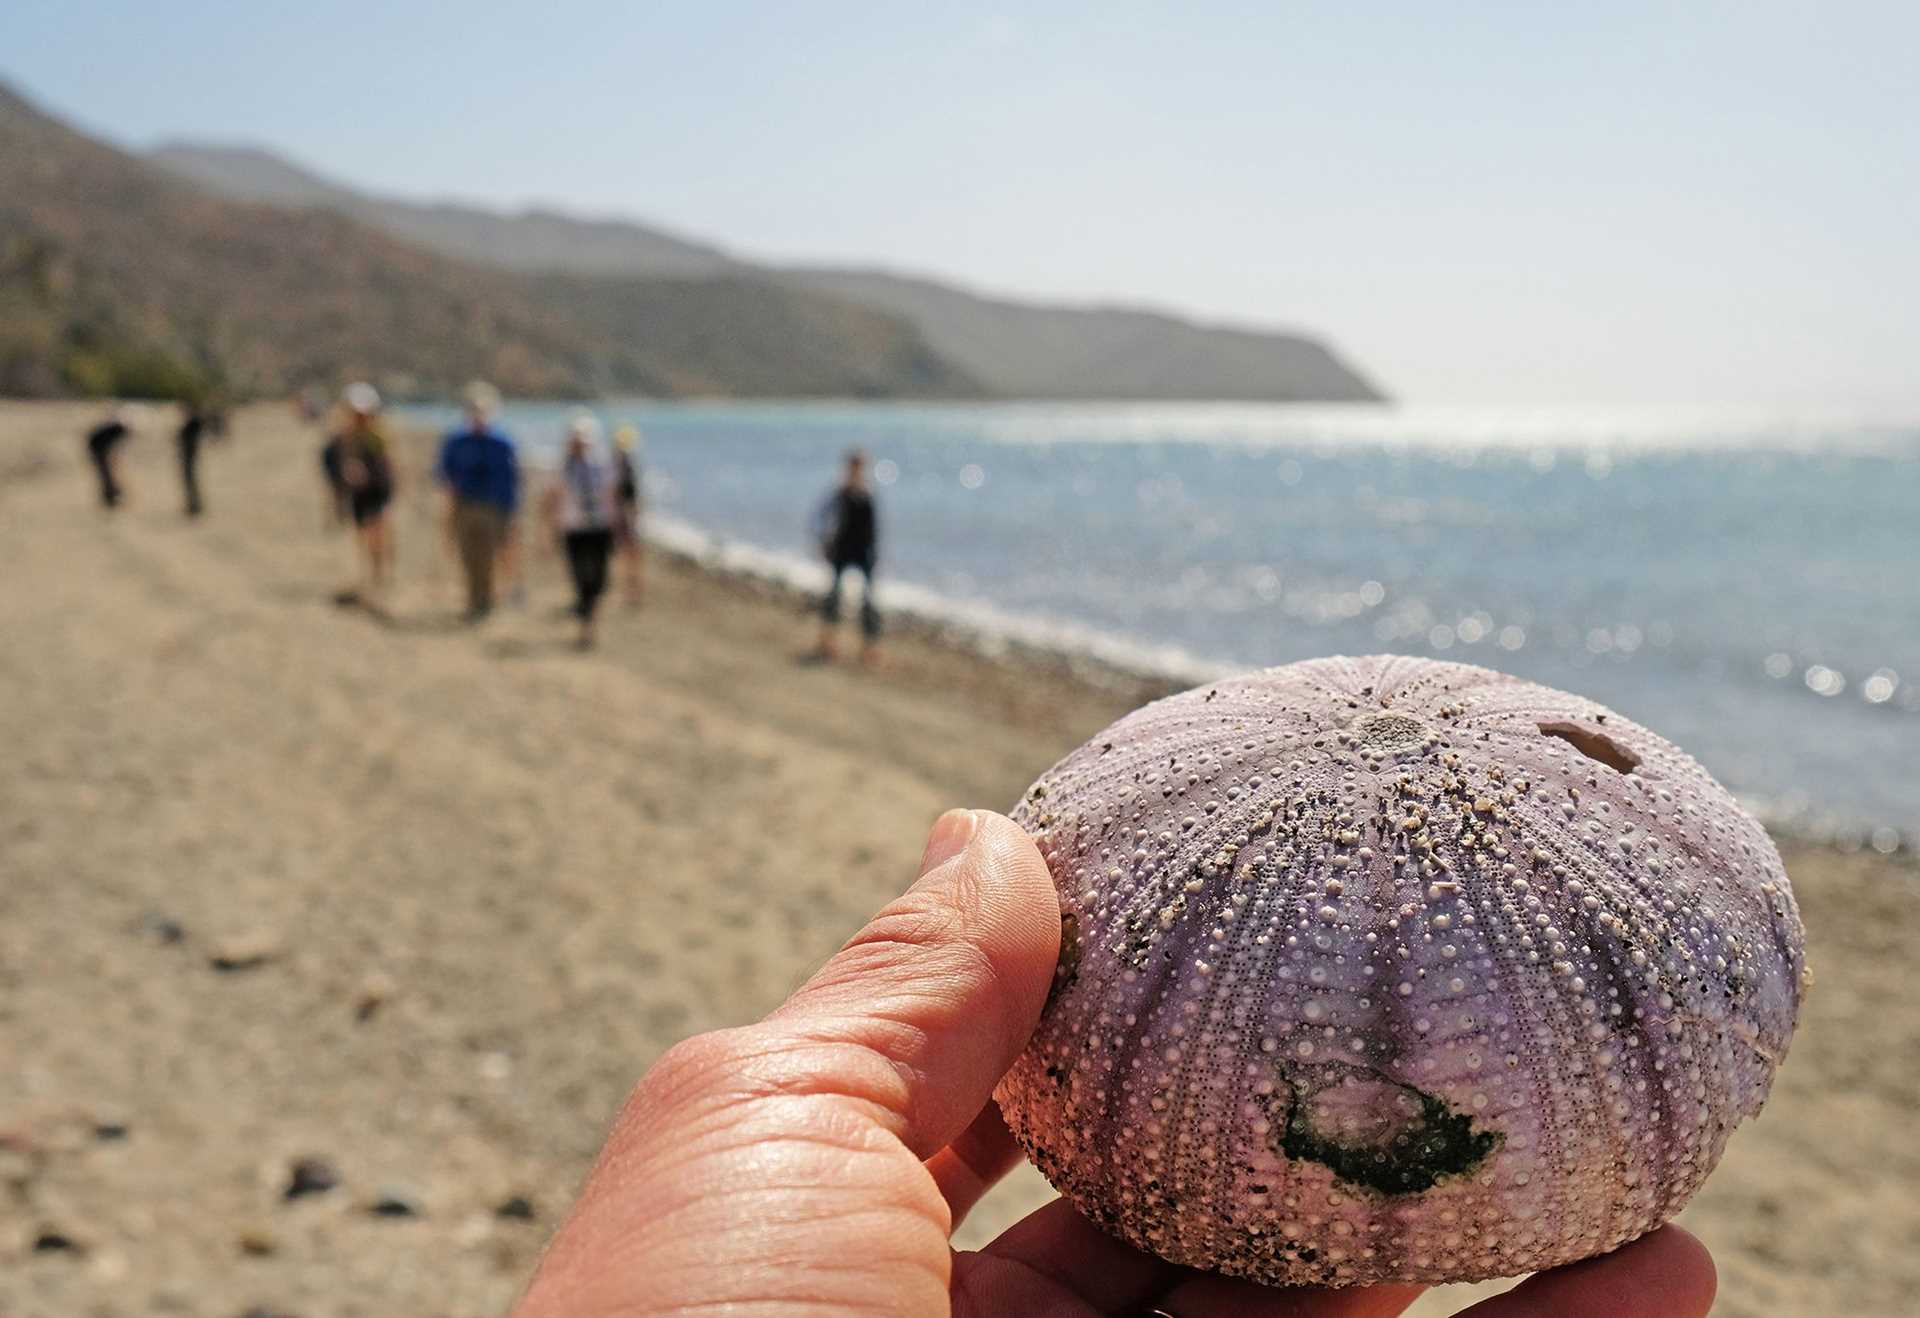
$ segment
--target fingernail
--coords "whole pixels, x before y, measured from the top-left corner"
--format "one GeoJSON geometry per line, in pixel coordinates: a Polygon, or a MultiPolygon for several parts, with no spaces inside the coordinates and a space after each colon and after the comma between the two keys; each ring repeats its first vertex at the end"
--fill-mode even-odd
{"type": "Polygon", "coordinates": [[[965,850],[977,830],[978,822],[976,814],[972,810],[956,809],[945,813],[935,823],[929,835],[923,857],[921,872],[926,873],[947,862],[965,850]]]}

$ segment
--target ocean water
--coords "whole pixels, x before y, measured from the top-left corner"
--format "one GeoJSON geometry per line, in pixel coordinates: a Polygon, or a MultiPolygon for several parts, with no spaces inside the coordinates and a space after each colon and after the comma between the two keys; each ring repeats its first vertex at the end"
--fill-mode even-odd
{"type": "MultiPolygon", "coordinates": [[[[1772,822],[1886,851],[1920,841],[1920,425],[1819,422],[1709,412],[1636,414],[1436,412],[1416,409],[1086,405],[694,404],[594,403],[603,419],[641,425],[650,510],[664,535],[806,585],[819,582],[808,526],[849,445],[869,450],[882,522],[880,605],[957,617],[977,627],[1201,678],[1205,674],[1337,653],[1407,652],[1483,664],[1596,698],[1678,742],[1772,822]]],[[[503,422],[535,459],[551,455],[571,407],[526,403],[508,408],[503,422]]]]}

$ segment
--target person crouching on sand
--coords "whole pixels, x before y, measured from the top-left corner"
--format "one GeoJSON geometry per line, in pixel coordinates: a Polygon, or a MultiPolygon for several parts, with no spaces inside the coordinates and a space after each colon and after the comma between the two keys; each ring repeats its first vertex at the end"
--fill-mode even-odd
{"type": "Polygon", "coordinates": [[[570,424],[564,460],[553,484],[546,492],[543,505],[548,526],[561,542],[575,594],[574,612],[579,623],[578,646],[584,650],[593,644],[595,612],[607,583],[609,565],[616,535],[615,524],[621,515],[616,468],[600,453],[600,428],[599,421],[585,413],[576,415],[570,424]]]}
{"type": "Polygon", "coordinates": [[[322,451],[322,467],[337,498],[342,498],[355,529],[360,569],[357,584],[335,597],[342,603],[358,603],[377,612],[383,607],[384,592],[391,577],[395,549],[389,512],[397,483],[391,448],[379,418],[382,405],[378,392],[369,384],[356,382],[343,391],[342,404],[345,418],[341,428],[322,451]]]}
{"type": "Polygon", "coordinates": [[[466,620],[477,623],[489,615],[494,603],[495,566],[507,540],[519,501],[519,467],[513,443],[491,424],[500,402],[498,392],[485,382],[474,382],[464,392],[466,423],[444,439],[435,472],[450,496],[447,523],[458,554],[466,584],[466,620]]]}
{"type": "Polygon", "coordinates": [[[617,480],[616,486],[619,514],[615,522],[615,549],[620,565],[625,601],[630,606],[638,606],[642,597],[643,548],[640,530],[642,506],[641,451],[640,431],[630,423],[616,429],[614,463],[617,480]]]}
{"type": "Polygon", "coordinates": [[[101,505],[110,510],[120,505],[124,492],[118,478],[117,450],[131,433],[128,409],[116,404],[99,424],[89,431],[86,441],[87,453],[98,477],[101,505]]]}
{"type": "Polygon", "coordinates": [[[836,630],[839,618],[843,577],[849,568],[857,568],[862,576],[861,626],[863,638],[862,661],[877,663],[880,619],[874,598],[873,580],[877,558],[878,529],[876,508],[865,478],[866,455],[856,448],[846,454],[842,481],[817,512],[814,526],[824,555],[832,572],[832,584],[822,603],[822,623],[816,657],[827,661],[837,656],[836,630]]]}

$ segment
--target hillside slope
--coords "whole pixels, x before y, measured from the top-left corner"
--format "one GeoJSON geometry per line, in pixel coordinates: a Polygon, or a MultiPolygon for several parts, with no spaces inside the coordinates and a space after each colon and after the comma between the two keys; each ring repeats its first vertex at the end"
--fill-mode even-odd
{"type": "Polygon", "coordinates": [[[507,268],[582,275],[738,274],[774,278],[903,317],[918,329],[929,347],[996,395],[1011,397],[1109,399],[1226,399],[1280,401],[1377,401],[1383,395],[1365,376],[1312,337],[1273,331],[1199,325],[1168,314],[1130,308],[1053,306],[985,297],[933,280],[872,270],[753,266],[721,251],[632,222],[580,220],[546,212],[509,215],[466,206],[414,204],[362,194],[257,148],[176,143],[154,152],[153,161],[222,195],[340,211],[446,253],[507,268]]]}
{"type": "Polygon", "coordinates": [[[1366,379],[1315,339],[1290,334],[1198,325],[1164,313],[1127,308],[1050,306],[983,297],[937,282],[873,270],[794,268],[783,273],[806,286],[901,316],[921,329],[931,346],[998,393],[1020,397],[1098,399],[1222,399],[1280,401],[1380,401],[1383,395],[1366,379]]]}
{"type": "Polygon", "coordinates": [[[682,278],[741,272],[736,262],[719,250],[634,222],[579,219],[539,210],[504,213],[451,203],[415,203],[367,195],[330,181],[256,147],[170,143],[155,149],[147,156],[153,163],[231,198],[284,206],[327,207],[378,226],[397,236],[472,262],[525,271],[682,278]]]}
{"type": "Polygon", "coordinates": [[[602,361],[593,377],[594,392],[615,392],[641,385],[647,392],[664,396],[978,397],[982,390],[900,319],[845,300],[743,275],[692,280],[599,278],[575,275],[528,276],[529,285],[543,304],[565,308],[569,320],[605,344],[627,345],[625,354],[602,361]]]}
{"type": "Polygon", "coordinates": [[[896,317],[770,281],[743,278],[555,280],[460,262],[409,243],[329,209],[293,209],[234,201],[194,186],[66,127],[0,86],[0,393],[104,393],[169,395],[212,387],[253,395],[365,375],[407,389],[442,391],[473,375],[486,375],[516,394],[575,395],[606,391],[740,395],[975,395],[979,388],[896,317]]]}

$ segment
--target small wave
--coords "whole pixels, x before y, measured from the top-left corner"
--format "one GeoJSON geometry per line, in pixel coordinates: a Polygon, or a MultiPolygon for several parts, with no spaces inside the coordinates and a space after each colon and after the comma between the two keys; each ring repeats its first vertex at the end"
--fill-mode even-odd
{"type": "MultiPolygon", "coordinates": [[[[1515,454],[1543,467],[1584,456],[1590,467],[1601,468],[1613,457],[1655,453],[1744,452],[1787,454],[1920,455],[1920,419],[1834,412],[1797,414],[1738,407],[1646,408],[1484,408],[1369,404],[1121,403],[851,403],[839,400],[677,402],[648,399],[606,399],[579,402],[521,402],[511,405],[508,420],[536,447],[555,445],[568,417],[581,406],[603,417],[691,426],[763,427],[780,433],[817,432],[839,441],[875,441],[901,432],[1018,445],[1187,443],[1225,448],[1335,452],[1369,449],[1515,454]]],[[[458,419],[451,408],[416,404],[406,413],[440,426],[458,419]]]]}

